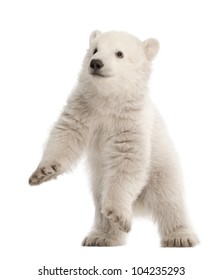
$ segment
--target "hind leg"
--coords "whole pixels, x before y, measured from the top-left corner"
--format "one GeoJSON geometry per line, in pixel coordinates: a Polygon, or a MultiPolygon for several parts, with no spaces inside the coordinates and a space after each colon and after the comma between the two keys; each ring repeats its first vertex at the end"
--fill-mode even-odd
{"type": "Polygon", "coordinates": [[[125,242],[125,235],[127,235],[123,232],[114,224],[108,219],[106,218],[96,209],[95,212],[94,224],[93,228],[89,234],[85,237],[82,243],[83,246],[119,246],[124,244],[125,242]]]}
{"type": "Polygon", "coordinates": [[[102,205],[101,207],[102,193],[102,182],[101,173],[102,175],[101,169],[97,169],[94,165],[94,172],[92,180],[92,188],[95,207],[94,222],[93,227],[89,234],[85,237],[82,243],[83,246],[116,246],[123,245],[125,242],[126,233],[120,230],[117,223],[113,223],[112,221],[104,216],[101,211],[102,205]]]}
{"type": "Polygon", "coordinates": [[[84,239],[82,243],[83,246],[116,246],[123,245],[125,242],[126,233],[125,233],[118,228],[117,224],[113,223],[110,219],[107,219],[101,212],[101,208],[99,203],[96,207],[95,212],[93,229],[91,231],[84,239]]]}
{"type": "Polygon", "coordinates": [[[147,194],[147,198],[149,201],[150,208],[155,221],[157,222],[161,239],[161,246],[166,247],[190,247],[194,246],[199,242],[191,227],[189,224],[185,211],[184,202],[183,203],[181,181],[178,175],[179,174],[175,174],[175,170],[170,170],[169,167],[161,170],[157,170],[151,173],[147,194]]]}

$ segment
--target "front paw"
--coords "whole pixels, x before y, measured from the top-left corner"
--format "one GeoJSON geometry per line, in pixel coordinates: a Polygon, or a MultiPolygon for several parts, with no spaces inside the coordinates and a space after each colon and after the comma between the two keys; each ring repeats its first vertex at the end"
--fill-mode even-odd
{"type": "Polygon", "coordinates": [[[31,176],[29,179],[29,183],[31,186],[38,185],[42,183],[50,180],[57,177],[59,174],[61,165],[55,162],[50,162],[52,163],[45,163],[41,164],[31,176]]]}
{"type": "Polygon", "coordinates": [[[131,229],[131,215],[130,211],[128,211],[120,207],[115,207],[111,205],[110,206],[106,205],[108,206],[103,207],[101,212],[106,218],[110,220],[117,225],[119,229],[125,232],[129,232],[131,229]]]}

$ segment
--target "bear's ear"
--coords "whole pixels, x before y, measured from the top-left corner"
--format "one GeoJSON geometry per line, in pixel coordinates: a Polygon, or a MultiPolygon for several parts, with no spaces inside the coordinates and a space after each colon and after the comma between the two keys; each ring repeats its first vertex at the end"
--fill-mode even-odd
{"type": "Polygon", "coordinates": [[[101,31],[97,30],[96,30],[92,32],[90,36],[89,43],[91,44],[96,38],[100,33],[101,35],[101,31]]]}
{"type": "Polygon", "coordinates": [[[148,39],[144,41],[143,40],[143,45],[145,52],[146,55],[149,60],[152,61],[158,52],[159,50],[159,43],[156,39],[152,38],[148,39]]]}

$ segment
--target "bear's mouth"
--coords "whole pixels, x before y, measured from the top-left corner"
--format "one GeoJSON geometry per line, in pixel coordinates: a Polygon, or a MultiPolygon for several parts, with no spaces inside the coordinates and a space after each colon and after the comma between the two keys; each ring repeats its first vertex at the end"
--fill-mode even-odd
{"type": "Polygon", "coordinates": [[[89,69],[89,73],[92,77],[99,78],[108,78],[112,77],[112,74],[110,73],[104,73],[104,71],[90,71],[89,69]]]}
{"type": "Polygon", "coordinates": [[[105,79],[106,76],[99,72],[93,72],[89,74],[93,75],[91,76],[104,77],[105,79]]]}
{"type": "Polygon", "coordinates": [[[99,78],[105,78],[112,77],[112,73],[110,73],[106,71],[104,70],[106,69],[93,69],[89,68],[88,71],[88,72],[92,77],[99,78]]]}

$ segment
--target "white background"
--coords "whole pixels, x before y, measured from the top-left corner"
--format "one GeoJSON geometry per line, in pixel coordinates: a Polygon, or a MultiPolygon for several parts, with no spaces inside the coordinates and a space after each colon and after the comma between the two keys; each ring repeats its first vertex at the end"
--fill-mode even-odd
{"type": "MultiPolygon", "coordinates": [[[[58,266],[70,268],[81,266],[86,268],[92,266],[129,269],[133,266],[186,266],[187,275],[175,277],[177,279],[220,279],[221,235],[221,190],[222,186],[221,173],[222,142],[221,126],[222,114],[221,110],[222,90],[221,82],[222,52],[221,28],[222,22],[220,1],[157,1],[115,1],[84,0],[78,1],[21,1],[0,1],[0,126],[1,130],[0,161],[1,178],[0,193],[0,247],[1,261],[0,278],[5,280],[12,279],[89,279],[85,277],[39,277],[36,271],[44,265],[52,268],[58,266]],[[93,219],[93,207],[87,173],[82,161],[72,173],[62,176],[57,180],[32,188],[28,184],[28,178],[36,167],[41,157],[42,147],[51,126],[58,116],[70,92],[77,80],[83,58],[88,45],[88,37],[93,29],[107,30],[123,30],[134,34],[142,40],[153,36],[160,41],[160,51],[153,64],[153,71],[150,83],[150,93],[152,98],[164,117],[181,158],[186,188],[186,199],[192,221],[201,242],[198,247],[189,249],[159,249],[159,239],[155,225],[148,220],[136,220],[126,246],[113,248],[84,248],[80,246],[82,240],[89,230],[93,219]]],[[[125,274],[121,279],[131,279],[130,274],[125,274]]],[[[145,279],[145,276],[138,276],[134,279],[145,279]]],[[[163,275],[157,279],[167,279],[163,275]]],[[[107,277],[111,279],[120,279],[116,277],[107,277]]]]}

